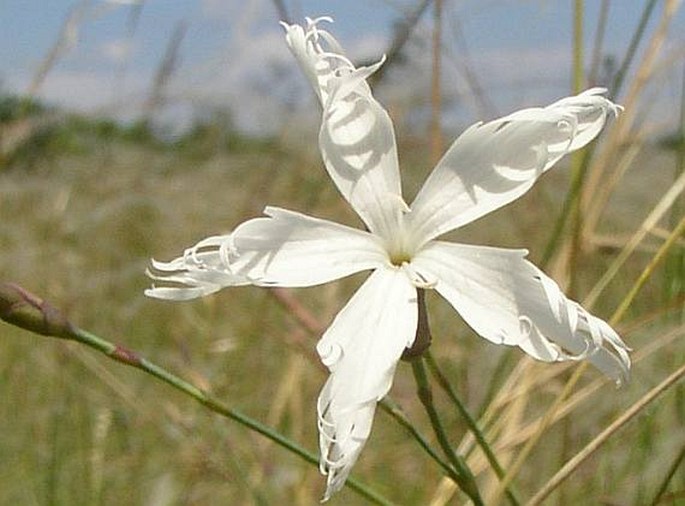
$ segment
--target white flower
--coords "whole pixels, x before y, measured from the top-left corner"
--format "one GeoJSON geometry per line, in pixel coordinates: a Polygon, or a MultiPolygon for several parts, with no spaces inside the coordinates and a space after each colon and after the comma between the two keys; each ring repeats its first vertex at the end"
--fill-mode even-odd
{"type": "Polygon", "coordinates": [[[585,145],[598,135],[610,113],[616,114],[619,108],[602,96],[605,90],[595,88],[545,107],[525,109],[494,121],[472,125],[450,147],[410,206],[403,201],[393,127],[388,114],[373,97],[365,80],[383,63],[355,69],[334,38],[318,26],[323,19],[309,20],[307,26],[285,25],[287,42],[324,107],[319,142],[325,166],[344,198],[351,204],[369,230],[363,231],[280,208],[266,207],[264,217],[248,220],[227,235],[207,238],[170,263],[153,262],[153,278],[171,284],[146,290],[148,295],[164,299],[182,300],[207,295],[227,286],[245,285],[291,287],[319,285],[366,269],[373,272],[329,326],[316,349],[331,373],[320,395],[317,406],[322,472],[329,475],[324,500],[342,487],[370,432],[377,403],[391,388],[395,368],[404,350],[413,344],[417,327],[417,289],[433,288],[444,297],[477,333],[493,343],[517,346],[536,359],[547,361],[587,359],[618,383],[627,377],[630,362],[625,344],[609,325],[563,295],[556,283],[524,258],[528,252],[442,242],[436,238],[495,210],[521,196],[564,155],[585,145]]]}

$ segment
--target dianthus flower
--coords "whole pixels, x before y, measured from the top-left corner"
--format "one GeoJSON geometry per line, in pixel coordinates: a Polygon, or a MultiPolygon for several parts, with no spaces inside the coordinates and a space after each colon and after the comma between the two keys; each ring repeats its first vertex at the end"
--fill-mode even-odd
{"type": "Polygon", "coordinates": [[[387,113],[372,95],[366,80],[384,61],[365,67],[354,67],[332,35],[318,26],[328,18],[319,18],[304,26],[284,24],[287,42],[318,97],[323,110],[319,141],[325,167],[339,190],[363,221],[366,231],[280,208],[266,207],[263,217],[247,220],[230,233],[205,239],[169,263],[153,261],[152,277],[166,284],[146,290],[148,295],[162,299],[183,300],[204,296],[228,286],[303,287],[326,283],[367,269],[373,272],[334,319],[317,344],[317,352],[331,373],[319,396],[317,407],[322,472],[328,475],[325,499],[343,486],[370,433],[377,402],[389,392],[396,367],[404,351],[413,345],[417,332],[419,290],[433,289],[446,299],[477,334],[494,343],[518,347],[542,362],[586,359],[617,382],[626,379],[630,365],[627,346],[608,324],[565,296],[554,281],[525,259],[527,251],[450,243],[437,239],[445,233],[463,226],[517,199],[563,156],[586,145],[598,135],[610,114],[617,114],[620,108],[604,97],[604,89],[594,88],[542,108],[528,108],[489,122],[473,124],[449,147],[410,206],[403,200],[393,125],[387,113]]]}

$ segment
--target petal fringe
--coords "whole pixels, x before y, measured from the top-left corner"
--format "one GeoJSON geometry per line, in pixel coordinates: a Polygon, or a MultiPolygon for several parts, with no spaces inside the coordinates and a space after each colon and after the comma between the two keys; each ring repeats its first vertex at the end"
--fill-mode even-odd
{"type": "Polygon", "coordinates": [[[554,281],[525,259],[526,251],[473,246],[432,241],[411,261],[415,269],[426,277],[437,279],[436,289],[478,334],[494,343],[519,347],[534,358],[544,361],[588,360],[619,384],[628,379],[630,366],[629,349],[614,330],[604,321],[591,314],[576,302],[567,298],[554,281]]]}
{"type": "Polygon", "coordinates": [[[369,436],[377,402],[390,390],[396,366],[404,350],[412,344],[415,337],[418,315],[416,290],[402,270],[395,268],[381,268],[372,274],[336,317],[317,345],[318,354],[331,373],[318,399],[317,410],[321,458],[320,465],[321,471],[328,476],[325,500],[342,487],[369,436]]]}
{"type": "Polygon", "coordinates": [[[537,178],[552,167],[563,156],[584,146],[599,134],[609,115],[617,115],[621,108],[604,97],[605,89],[593,88],[575,96],[565,98],[546,107],[525,109],[487,123],[477,123],[466,130],[447,151],[427,180],[412,204],[411,222],[415,235],[425,242],[471,222],[517,199],[531,188],[537,178]]]}

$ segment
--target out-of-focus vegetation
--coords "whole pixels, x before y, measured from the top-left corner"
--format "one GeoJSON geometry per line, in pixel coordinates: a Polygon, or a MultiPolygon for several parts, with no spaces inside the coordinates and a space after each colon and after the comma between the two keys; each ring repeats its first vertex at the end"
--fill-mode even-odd
{"type": "MultiPolygon", "coordinates": [[[[314,402],[325,377],[311,355],[317,337],[303,334],[295,321],[262,289],[239,288],[186,304],[165,303],[142,296],[150,281],[143,275],[150,256],[167,260],[200,238],[230,229],[244,219],[258,215],[265,204],[278,205],[356,224],[356,219],[338,195],[319,164],[314,133],[309,131],[311,149],[296,153],[279,146],[278,140],[239,142],[221,123],[200,125],[175,142],[158,141],[142,125],[126,126],[71,115],[55,121],[9,157],[0,174],[0,273],[61,304],[78,324],[142,352],[314,450],[316,439],[314,402]]],[[[243,429],[209,414],[141,374],[101,360],[72,343],[55,342],[3,325],[0,369],[4,414],[0,419],[0,504],[312,504],[323,489],[318,471],[243,429]]],[[[646,286],[619,329],[636,352],[633,383],[621,391],[605,383],[565,420],[549,429],[516,482],[521,491],[533,491],[550,469],[557,466],[685,357],[681,326],[669,316],[679,296],[662,303],[659,277],[646,286]]],[[[682,442],[685,398],[681,387],[614,440],[562,489],[564,505],[602,501],[639,504],[651,495],[682,442]]],[[[433,351],[469,407],[478,415],[523,354],[488,344],[465,327],[444,301],[429,293],[429,309],[435,336],[433,351]]],[[[646,145],[611,200],[602,229],[610,243],[588,248],[581,266],[579,292],[587,292],[617,254],[621,241],[650,210],[673,182],[669,150],[646,145]]],[[[442,474],[392,420],[380,413],[372,436],[355,472],[399,504],[425,504],[438,493],[442,474]]],[[[544,178],[526,198],[456,234],[456,239],[466,242],[530,248],[533,261],[539,257],[568,182],[568,172],[560,168],[544,178]]],[[[561,365],[533,364],[523,381],[534,386],[521,412],[490,422],[509,435],[495,445],[503,459],[517,448],[516,435],[555,398],[567,374],[561,365]],[[535,383],[540,374],[550,379],[535,383]]],[[[300,291],[296,295],[324,324],[330,320],[361,280],[358,275],[342,282],[300,291]]],[[[599,315],[609,315],[651,255],[653,246],[646,242],[594,308],[599,315]]],[[[427,169],[427,148],[416,139],[400,138],[401,160],[408,194],[415,192],[427,169]]],[[[392,394],[419,426],[424,423],[407,367],[401,365],[392,394]]],[[[2,124],[17,120],[16,110],[56,113],[35,103],[7,98],[2,124]]],[[[455,444],[466,428],[444,399],[437,397],[455,444]]],[[[583,376],[581,392],[604,382],[594,370],[583,376]]],[[[356,505],[359,497],[345,490],[334,502],[356,505]]],[[[682,473],[671,484],[676,491],[683,486],[682,473]]]]}
{"type": "Polygon", "coordinates": [[[19,167],[29,169],[57,156],[68,154],[86,154],[113,143],[174,152],[183,157],[205,159],[221,152],[248,152],[278,147],[267,137],[253,137],[243,134],[232,125],[229,115],[218,112],[209,118],[198,120],[183,135],[168,136],[145,120],[128,123],[119,122],[107,117],[95,118],[62,111],[46,105],[37,100],[13,95],[2,95],[0,99],[0,170],[19,167]]]}

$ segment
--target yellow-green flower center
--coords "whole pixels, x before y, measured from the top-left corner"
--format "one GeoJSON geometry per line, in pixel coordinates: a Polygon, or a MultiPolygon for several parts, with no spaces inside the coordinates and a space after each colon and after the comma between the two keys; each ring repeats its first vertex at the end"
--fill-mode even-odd
{"type": "Polygon", "coordinates": [[[389,260],[393,265],[400,267],[406,263],[410,263],[413,257],[416,252],[414,246],[405,234],[398,234],[386,242],[386,249],[389,260]]]}

